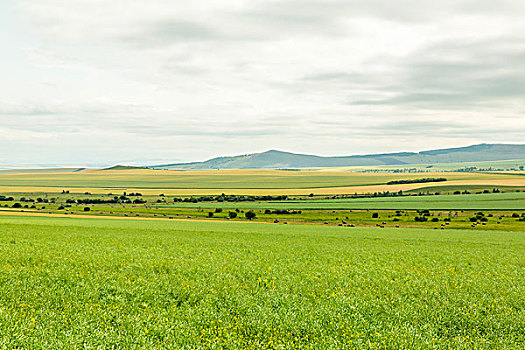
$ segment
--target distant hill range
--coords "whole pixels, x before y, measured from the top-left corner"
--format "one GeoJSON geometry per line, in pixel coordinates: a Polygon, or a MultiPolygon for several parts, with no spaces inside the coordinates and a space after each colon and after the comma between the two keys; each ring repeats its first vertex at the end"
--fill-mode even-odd
{"type": "Polygon", "coordinates": [[[490,161],[513,160],[525,159],[525,145],[497,144],[481,144],[466,147],[442,149],[426,151],[415,153],[409,152],[328,157],[292,153],[273,150],[264,152],[237,156],[215,158],[202,162],[167,164],[149,167],[154,169],[186,170],[231,169],[283,169],[325,167],[371,166],[433,164],[490,161]]]}

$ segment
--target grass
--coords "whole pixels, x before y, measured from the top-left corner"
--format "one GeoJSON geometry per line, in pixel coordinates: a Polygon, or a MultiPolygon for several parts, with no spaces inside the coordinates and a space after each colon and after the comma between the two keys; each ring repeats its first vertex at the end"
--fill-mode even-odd
{"type": "MultiPolygon", "coordinates": [[[[76,200],[112,200],[115,195],[94,195],[74,193],[49,194],[43,193],[2,194],[7,197],[12,194],[14,200],[0,202],[0,215],[45,216],[122,217],[153,220],[183,220],[228,221],[232,222],[247,221],[245,213],[250,210],[256,213],[255,221],[260,222],[283,224],[303,224],[357,226],[378,226],[408,228],[419,227],[423,228],[484,230],[525,231],[525,192],[498,193],[461,195],[435,195],[367,198],[346,198],[342,196],[304,197],[290,197],[286,200],[278,201],[253,201],[231,202],[206,201],[194,203],[188,202],[173,202],[174,196],[141,196],[145,204],[119,203],[91,204],[79,204],[76,200]],[[421,210],[430,210],[425,221],[420,220],[421,210]],[[375,212],[379,217],[372,217],[375,212]],[[230,214],[236,217],[230,219],[230,214]]],[[[132,200],[139,197],[126,197],[132,200]]]]}
{"type": "Polygon", "coordinates": [[[298,200],[293,200],[266,202],[218,203],[184,203],[162,204],[161,206],[167,205],[180,208],[213,208],[218,207],[226,209],[262,209],[321,210],[384,209],[394,210],[417,209],[466,210],[464,209],[477,210],[525,210],[525,192],[510,192],[508,193],[473,194],[463,195],[443,195],[388,197],[368,198],[330,199],[298,200]]]}
{"type": "Polygon", "coordinates": [[[295,226],[236,223],[146,222],[121,220],[0,217],[0,281],[4,287],[0,292],[0,346],[6,348],[187,348],[275,348],[340,349],[344,348],[413,349],[517,349],[525,346],[524,259],[525,238],[524,233],[415,230],[295,226]]]}

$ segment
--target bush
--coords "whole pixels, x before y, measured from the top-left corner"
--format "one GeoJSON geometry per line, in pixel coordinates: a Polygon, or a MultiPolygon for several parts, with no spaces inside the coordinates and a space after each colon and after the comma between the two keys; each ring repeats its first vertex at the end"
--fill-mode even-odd
{"type": "Polygon", "coordinates": [[[228,213],[229,217],[229,218],[233,219],[237,217],[237,212],[233,212],[231,211],[228,213]]]}
{"type": "Polygon", "coordinates": [[[434,219],[433,217],[431,221],[434,222],[439,222],[439,218],[434,217],[434,219]]]}
{"type": "Polygon", "coordinates": [[[212,212],[208,212],[208,217],[210,217],[210,218],[214,216],[214,213],[212,212]]]}
{"type": "Polygon", "coordinates": [[[87,212],[91,210],[90,207],[84,207],[83,211],[84,209],[84,212],[87,212]]]}
{"type": "Polygon", "coordinates": [[[14,203],[12,206],[12,208],[20,208],[23,206],[19,203],[14,203]]]}
{"type": "Polygon", "coordinates": [[[387,185],[404,184],[422,183],[435,182],[443,182],[448,180],[445,178],[422,178],[420,179],[398,180],[387,182],[387,185]]]}
{"type": "Polygon", "coordinates": [[[245,212],[245,217],[250,220],[254,219],[256,216],[255,212],[252,211],[252,210],[245,212]]]}
{"type": "Polygon", "coordinates": [[[215,213],[219,213],[223,212],[223,209],[221,208],[216,208],[215,211],[215,213]]]}
{"type": "Polygon", "coordinates": [[[379,213],[373,213],[372,216],[372,218],[379,218],[379,213]]]}

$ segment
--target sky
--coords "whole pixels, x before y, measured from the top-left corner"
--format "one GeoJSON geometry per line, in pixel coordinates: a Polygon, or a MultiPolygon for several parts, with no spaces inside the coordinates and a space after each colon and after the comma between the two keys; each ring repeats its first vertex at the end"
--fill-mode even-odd
{"type": "Polygon", "coordinates": [[[423,150],[462,146],[479,143],[525,143],[525,2],[521,0],[220,0],[175,1],[171,0],[4,0],[0,2],[0,164],[46,164],[146,164],[201,160],[217,156],[244,154],[274,149],[320,155],[344,155],[423,150]]]}

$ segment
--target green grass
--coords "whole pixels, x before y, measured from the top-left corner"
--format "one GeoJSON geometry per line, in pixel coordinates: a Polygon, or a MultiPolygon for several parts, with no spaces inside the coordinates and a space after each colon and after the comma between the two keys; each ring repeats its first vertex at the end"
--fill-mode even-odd
{"type": "Polygon", "coordinates": [[[176,349],[225,348],[400,349],[521,349],[525,344],[525,254],[525,234],[504,232],[440,231],[416,229],[405,230],[235,223],[157,222],[127,220],[0,217],[0,347],[40,349],[61,348],[172,348],[176,349]]]}
{"type": "Polygon", "coordinates": [[[525,192],[514,192],[510,193],[473,194],[467,195],[448,195],[414,196],[342,199],[294,200],[267,202],[215,203],[181,203],[163,204],[159,207],[171,206],[181,208],[211,208],[220,207],[226,209],[289,209],[293,210],[322,209],[344,210],[361,209],[380,209],[401,210],[410,209],[459,210],[463,209],[480,210],[525,210],[525,192]]]}
{"type": "Polygon", "coordinates": [[[422,194],[430,193],[434,194],[434,193],[438,192],[442,194],[452,194],[457,191],[463,192],[465,190],[471,193],[475,194],[486,190],[490,192],[495,188],[499,189],[502,192],[513,192],[520,191],[525,192],[525,186],[511,186],[477,185],[455,185],[451,186],[434,186],[422,187],[417,189],[405,191],[405,193],[409,194],[413,194],[424,193],[422,194]]]}

